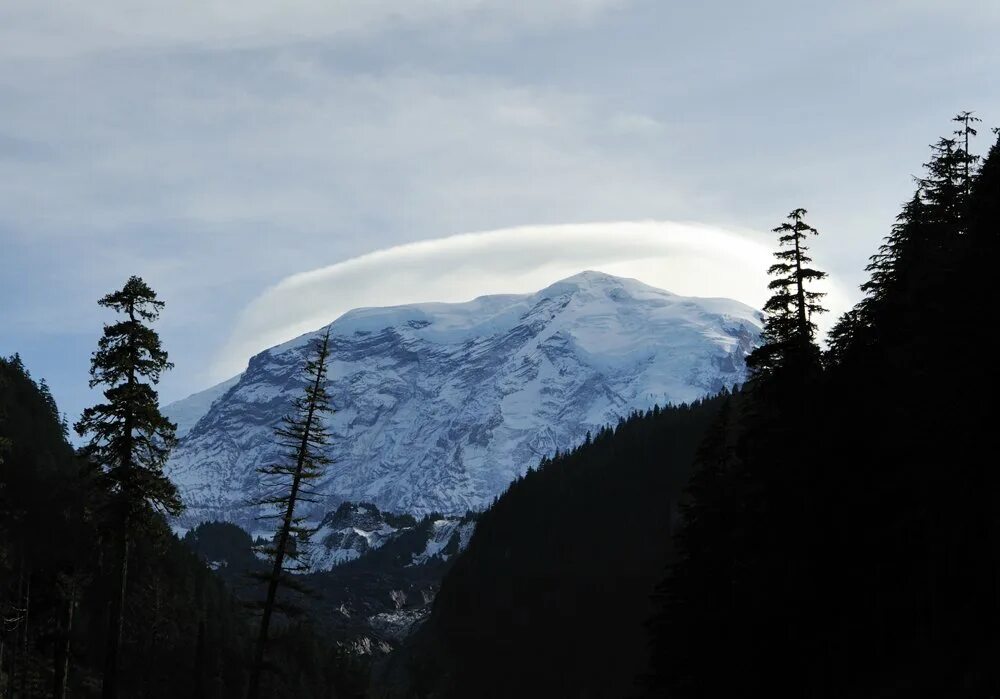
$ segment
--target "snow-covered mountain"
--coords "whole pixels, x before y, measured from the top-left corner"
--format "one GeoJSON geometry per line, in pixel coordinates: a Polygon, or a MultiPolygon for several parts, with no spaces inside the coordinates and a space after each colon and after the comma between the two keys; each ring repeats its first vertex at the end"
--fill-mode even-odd
{"type": "Polygon", "coordinates": [[[215,401],[224,395],[227,391],[238,383],[242,373],[217,385],[192,395],[163,407],[162,414],[177,425],[176,435],[180,438],[187,434],[194,426],[209,410],[215,401]]]}
{"type": "Polygon", "coordinates": [[[412,515],[398,515],[380,511],[374,504],[345,502],[325,516],[312,536],[313,550],[310,563],[313,570],[324,571],[342,563],[357,559],[399,537],[401,533],[419,531],[420,546],[412,551],[411,565],[423,565],[435,556],[446,562],[452,554],[465,549],[474,528],[474,520],[465,517],[437,515],[419,523],[412,515]]]}
{"type": "MultiPolygon", "coordinates": [[[[317,551],[312,562],[313,567],[317,570],[327,570],[335,565],[355,559],[381,546],[407,525],[397,521],[389,521],[374,505],[349,503],[345,502],[325,516],[312,536],[317,551]]],[[[415,526],[415,522],[410,522],[409,527],[415,526]]]]}
{"type": "MultiPolygon", "coordinates": [[[[756,310],[733,300],[682,297],[632,280],[586,271],[532,294],[487,296],[459,304],[432,303],[349,311],[330,325],[332,351],[329,390],[337,411],[330,419],[333,464],[318,489],[327,496],[312,514],[317,520],[344,501],[369,502],[394,512],[456,514],[485,506],[515,478],[546,455],[573,447],[589,432],[635,409],[691,400],[745,380],[745,356],[759,340],[760,316],[756,310]]],[[[170,408],[166,413],[191,419],[199,405],[208,409],[185,435],[168,464],[168,472],[180,488],[188,508],[180,524],[188,527],[203,520],[224,519],[254,530],[255,507],[249,506],[261,486],[255,469],[276,457],[271,431],[303,387],[302,369],[310,341],[324,328],[255,355],[242,375],[170,408]]]]}

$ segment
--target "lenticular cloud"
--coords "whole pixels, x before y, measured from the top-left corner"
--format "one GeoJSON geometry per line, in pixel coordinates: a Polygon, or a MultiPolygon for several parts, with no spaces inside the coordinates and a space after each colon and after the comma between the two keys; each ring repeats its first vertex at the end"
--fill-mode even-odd
{"type": "MultiPolygon", "coordinates": [[[[486,294],[531,292],[587,268],[636,279],[682,295],[732,298],[760,308],[766,296],[766,270],[771,262],[770,249],[759,241],[767,238],[698,224],[646,221],[530,226],[458,235],[393,247],[289,277],[264,292],[242,312],[232,336],[214,367],[215,379],[224,379],[242,370],[251,355],[324,325],[352,308],[434,301],[463,301],[486,294]]],[[[828,306],[842,309],[841,294],[831,293],[828,306]]]]}

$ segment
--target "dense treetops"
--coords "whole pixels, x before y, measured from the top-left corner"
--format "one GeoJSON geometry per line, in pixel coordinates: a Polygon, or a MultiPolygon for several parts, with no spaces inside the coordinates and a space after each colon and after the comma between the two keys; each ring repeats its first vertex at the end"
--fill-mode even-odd
{"type": "Polygon", "coordinates": [[[996,655],[1000,648],[1000,475],[990,461],[995,423],[987,385],[995,371],[990,351],[998,292],[993,269],[1000,232],[1000,141],[980,163],[969,151],[976,121],[965,112],[957,117],[958,133],[935,144],[917,189],[871,262],[862,300],[836,323],[825,352],[820,349],[813,321],[822,301],[812,284],[824,276],[808,259],[805,240],[815,233],[799,208],[779,227],[764,346],[751,359],[755,377],[744,389],[691,408],[674,408],[631,419],[613,431],[603,431],[573,453],[557,455],[517,481],[483,515],[471,542],[444,581],[431,618],[392,663],[376,696],[623,696],[717,697],[722,696],[923,696],[988,697],[1000,694],[996,655]],[[635,602],[656,588],[648,666],[640,649],[646,645],[635,602]]]}
{"type": "MultiPolygon", "coordinates": [[[[769,384],[786,384],[789,391],[757,390],[756,381],[725,411],[702,447],[683,508],[683,525],[676,538],[680,555],[660,589],[650,693],[682,697],[743,695],[796,696],[995,696],[1000,689],[1000,678],[991,659],[1000,643],[1000,606],[994,581],[1000,580],[1000,479],[982,456],[993,451],[991,406],[973,390],[993,369],[984,355],[992,330],[982,311],[996,307],[997,289],[990,277],[1000,226],[997,145],[992,148],[981,169],[968,151],[974,120],[963,112],[955,138],[940,140],[889,236],[871,260],[863,299],[837,322],[824,357],[825,369],[804,376],[777,363],[768,364],[769,384]]],[[[782,335],[774,330],[761,354],[777,352],[782,335]]]]}
{"type": "MultiPolygon", "coordinates": [[[[108,390],[105,403],[89,413],[106,440],[77,454],[66,438],[66,425],[44,381],[34,381],[20,357],[0,358],[0,615],[0,695],[97,697],[101,694],[108,652],[102,641],[115,633],[108,613],[121,597],[122,495],[133,487],[158,484],[160,451],[141,449],[131,467],[151,466],[151,478],[120,480],[111,471],[126,462],[108,445],[127,443],[125,428],[110,429],[106,423],[122,418],[122,405],[139,406],[151,393],[108,390]],[[105,454],[112,467],[95,460],[105,454]]],[[[125,511],[143,516],[131,517],[128,580],[125,590],[115,686],[121,696],[172,699],[181,695],[202,699],[244,698],[249,675],[254,637],[250,616],[199,557],[178,541],[161,515],[142,503],[125,511]]],[[[282,624],[271,636],[270,657],[279,670],[270,677],[267,696],[292,699],[358,695],[358,676],[346,674],[336,643],[317,634],[308,622],[282,624]]],[[[152,377],[166,357],[153,337],[133,324],[131,318],[109,327],[95,357],[95,377],[127,385],[130,373],[115,370],[114,361],[158,357],[135,371],[135,377],[152,377]]],[[[157,432],[164,438],[156,444],[164,449],[168,430],[151,412],[141,412],[132,435],[146,437],[157,432]]],[[[131,280],[127,286],[149,302],[153,294],[131,280]]],[[[147,321],[156,316],[136,303],[135,318],[147,321]]],[[[115,293],[107,299],[127,310],[129,301],[115,293]]]]}
{"type": "Polygon", "coordinates": [[[651,611],[649,592],[662,573],[673,519],[673,504],[679,498],[701,437],[728,396],[724,395],[697,403],[636,413],[590,437],[577,449],[548,458],[519,478],[481,516],[468,547],[445,578],[431,617],[408,647],[392,658],[390,670],[375,691],[374,696],[628,696],[637,689],[635,681],[646,665],[647,653],[643,624],[651,611]]]}

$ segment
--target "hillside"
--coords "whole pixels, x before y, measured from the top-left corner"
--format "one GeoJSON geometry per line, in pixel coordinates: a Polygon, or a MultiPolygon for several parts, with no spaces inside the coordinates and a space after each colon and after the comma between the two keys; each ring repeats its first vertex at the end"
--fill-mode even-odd
{"type": "Polygon", "coordinates": [[[482,517],[467,548],[446,577],[429,620],[401,653],[391,658],[374,696],[528,696],[626,696],[636,689],[635,679],[646,667],[648,639],[642,626],[652,610],[650,597],[670,558],[670,530],[674,512],[703,436],[728,396],[721,396],[694,404],[635,414],[612,429],[602,430],[581,447],[546,462],[514,483],[482,517]]]}

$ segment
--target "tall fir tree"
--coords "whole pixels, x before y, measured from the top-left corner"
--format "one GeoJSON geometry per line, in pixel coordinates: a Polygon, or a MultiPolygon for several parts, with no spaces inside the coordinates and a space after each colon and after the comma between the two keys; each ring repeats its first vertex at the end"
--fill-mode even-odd
{"type": "Polygon", "coordinates": [[[303,572],[308,566],[306,559],[310,529],[303,525],[303,518],[295,513],[299,504],[317,501],[309,485],[323,474],[325,468],[331,461],[324,453],[330,441],[330,434],[324,423],[324,416],[334,412],[326,389],[327,363],[330,351],[329,328],[324,336],[313,344],[304,371],[307,381],[303,395],[295,399],[292,411],[275,430],[276,439],[285,452],[285,460],[258,469],[272,492],[271,496],[262,500],[260,504],[275,509],[280,522],[272,544],[265,549],[272,559],[271,571],[259,577],[267,584],[266,596],[261,606],[262,615],[247,694],[248,699],[257,699],[260,695],[262,674],[265,668],[271,622],[276,611],[295,613],[294,606],[278,601],[279,587],[302,591],[302,587],[288,575],[292,572],[303,572]]]}
{"type": "Polygon", "coordinates": [[[771,277],[762,345],[746,360],[753,373],[747,391],[728,401],[702,447],[680,511],[682,515],[676,535],[679,559],[660,588],[660,610],[652,625],[655,661],[649,689],[655,697],[666,691],[677,697],[723,696],[740,692],[753,695],[763,692],[782,667],[788,667],[784,681],[793,686],[804,669],[794,660],[805,652],[800,641],[808,637],[809,627],[801,612],[811,604],[818,588],[808,539],[821,527],[815,516],[822,509],[814,483],[820,476],[811,467],[819,409],[814,396],[823,379],[814,316],[824,311],[815,283],[827,275],[811,266],[806,240],[818,232],[805,221],[805,209],[795,209],[775,231],[780,245],[768,273],[771,277]],[[711,668],[721,663],[730,673],[713,673],[711,668]]]}
{"type": "Polygon", "coordinates": [[[788,216],[788,220],[772,230],[778,234],[779,250],[772,254],[778,260],[767,271],[773,278],[767,287],[773,293],[764,306],[766,316],[763,336],[764,344],[749,356],[748,365],[757,376],[767,375],[790,365],[814,365],[819,356],[814,340],[816,327],[812,316],[826,311],[819,303],[825,293],[814,291],[811,284],[827,277],[826,273],[809,266],[812,261],[805,243],[809,235],[818,235],[818,231],[805,222],[806,209],[796,208],[788,216]]]}
{"type": "Polygon", "coordinates": [[[970,151],[970,139],[979,133],[973,125],[982,121],[970,111],[962,111],[951,120],[962,125],[953,132],[961,148],[960,156],[963,174],[963,188],[966,196],[970,195],[975,172],[975,167],[979,160],[978,156],[972,155],[970,151]]]}
{"type": "Polygon", "coordinates": [[[927,222],[936,228],[932,240],[937,245],[936,254],[946,254],[952,251],[963,220],[962,209],[966,196],[967,188],[964,173],[968,163],[956,139],[941,138],[932,147],[932,159],[925,164],[926,176],[917,180],[926,206],[927,222]]]}
{"type": "Polygon", "coordinates": [[[105,402],[86,409],[75,427],[78,434],[90,438],[82,450],[83,455],[101,471],[101,480],[112,498],[111,529],[119,544],[117,593],[111,598],[102,693],[103,699],[114,699],[118,694],[118,659],[122,633],[130,551],[135,529],[146,525],[153,511],[178,515],[183,508],[176,489],[162,471],[175,439],[175,426],[160,413],[157,393],[154,389],[164,371],[172,366],[156,332],[146,324],[156,321],[164,304],[141,278],[132,276],[120,290],[105,296],[97,303],[125,317],[113,324],[106,326],[91,360],[90,387],[104,386],[105,402]]]}

